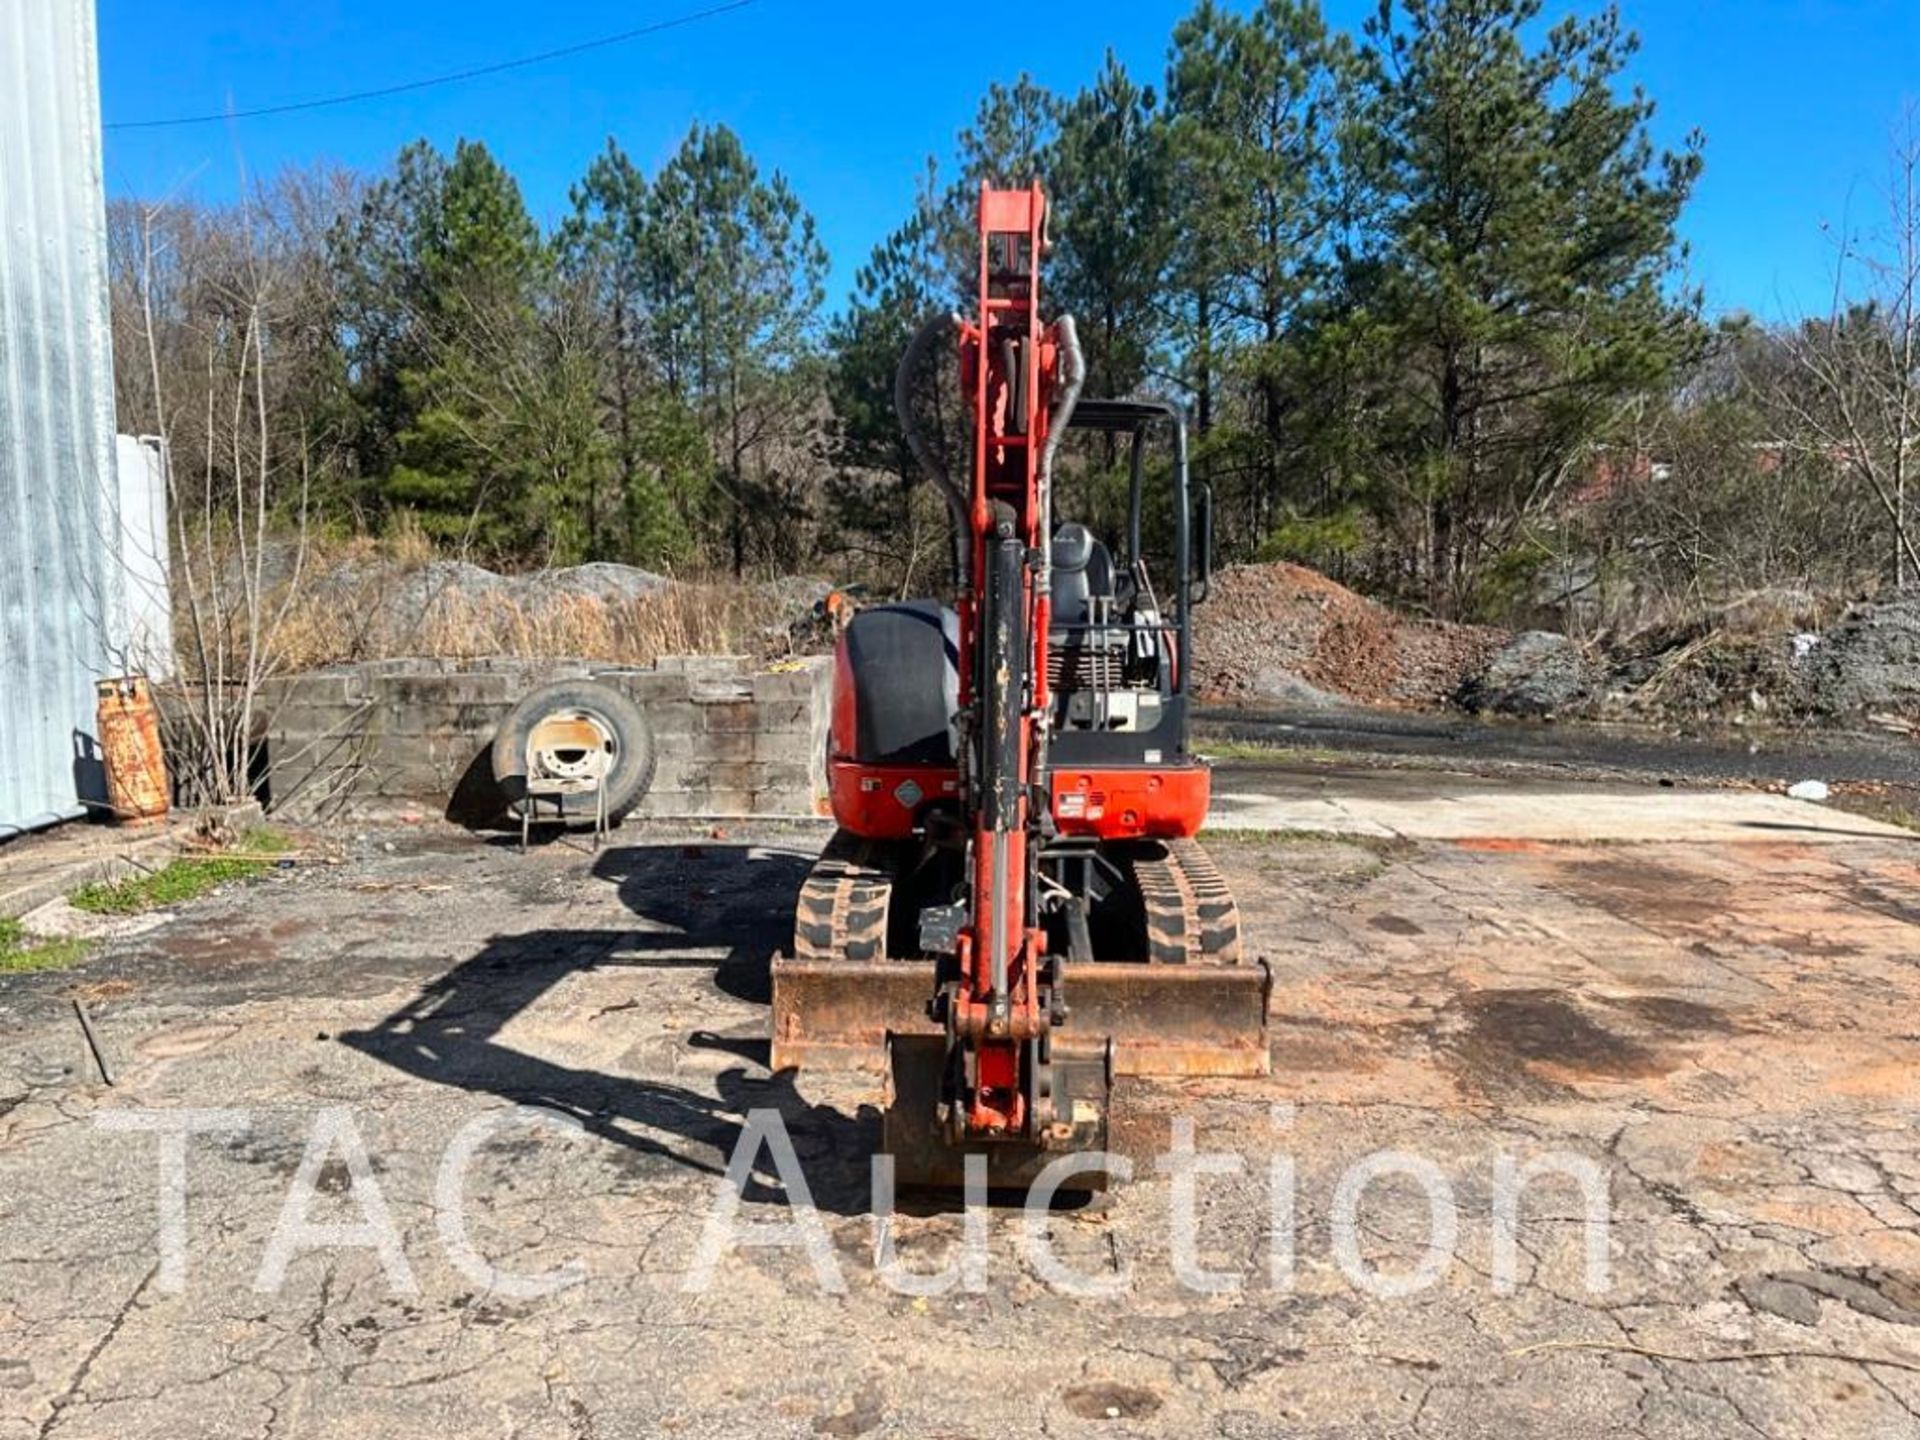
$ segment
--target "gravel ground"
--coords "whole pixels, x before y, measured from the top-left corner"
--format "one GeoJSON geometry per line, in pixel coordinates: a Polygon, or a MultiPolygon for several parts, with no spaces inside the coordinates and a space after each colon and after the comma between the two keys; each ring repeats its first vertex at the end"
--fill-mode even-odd
{"type": "MultiPolygon", "coordinates": [[[[1197,1263],[1232,1281],[1211,1294],[1181,1280],[1174,1181],[1149,1168],[1108,1200],[1039,1217],[1054,1256],[1108,1296],[1077,1297],[1038,1269],[1013,1211],[990,1213],[979,1287],[917,1298],[882,1283],[873,1263],[868,1170],[880,1093],[868,1078],[765,1070],[767,969],[820,833],[623,834],[600,855],[553,843],[527,856],[431,825],[343,841],[342,857],[216,894],[67,974],[0,978],[0,1440],[439,1435],[467,1437],[1165,1435],[1277,1437],[1920,1437],[1920,1039],[1914,1033],[1920,868],[1909,840],[1759,831],[1750,843],[1555,843],[1501,838],[1501,814],[1538,820],[1539,788],[1488,780],[1465,807],[1480,829],[1444,841],[1254,833],[1212,842],[1274,974],[1272,1078],[1124,1086],[1122,1142],[1145,1158],[1190,1118],[1203,1148],[1243,1156],[1240,1173],[1197,1178],[1197,1263]],[[690,1289],[724,1174],[756,1110],[777,1113],[806,1178],[839,1290],[795,1249],[731,1249],[690,1289]],[[215,1107],[241,1113],[187,1146],[186,1273],[174,1284],[155,1248],[157,1142],[112,1117],[215,1107]],[[1503,1230],[1495,1183],[1503,1154],[1519,1164],[1554,1158],[1598,1178],[1602,1274],[1589,1270],[1588,1191],[1541,1180],[1503,1230]],[[280,1281],[264,1260],[310,1196],[314,1222],[365,1223],[375,1188],[400,1244],[384,1257],[351,1230],[291,1256],[280,1281]],[[1455,1200],[1456,1244],[1430,1268],[1431,1200],[1403,1172],[1355,1189],[1382,1152],[1400,1152],[1455,1200]],[[449,1235],[440,1190],[453,1141],[490,1119],[464,1170],[468,1231],[449,1235]],[[119,1083],[97,1083],[70,1005],[88,1003],[119,1083]],[[577,1281],[545,1297],[519,1293],[513,1278],[551,1272],[577,1281]],[[1353,1274],[1430,1278],[1406,1295],[1379,1293],[1353,1274]],[[516,1120],[514,1104],[538,1106],[572,1128],[516,1120]]],[[[936,1268],[965,1228],[943,1205],[905,1207],[892,1231],[909,1265],[936,1268]]],[[[763,1154],[743,1182],[747,1221],[804,1217],[794,1187],[763,1154]]],[[[1288,794],[1307,779],[1273,768],[1230,781],[1288,794]]],[[[1393,781],[1416,804],[1420,776],[1393,781]]]]}

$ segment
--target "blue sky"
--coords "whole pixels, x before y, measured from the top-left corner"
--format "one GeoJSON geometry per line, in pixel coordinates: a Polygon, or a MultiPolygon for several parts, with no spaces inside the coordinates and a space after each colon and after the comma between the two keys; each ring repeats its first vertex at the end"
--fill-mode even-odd
{"type": "MultiPolygon", "coordinates": [[[[1046,0],[1044,21],[1013,25],[1009,42],[960,7],[867,0],[759,0],[750,8],[605,50],[440,89],[287,116],[177,129],[108,131],[105,160],[109,193],[232,195],[240,174],[326,160],[374,170],[416,136],[449,147],[460,135],[484,139],[519,177],[534,213],[551,222],[565,207],[567,187],[612,134],[648,169],[671,153],[693,119],[731,124],[763,164],[783,170],[813,212],[833,258],[835,304],[870,248],[905,215],[927,154],[945,157],[989,81],[1029,69],[1044,84],[1069,91],[1090,78],[1109,44],[1136,75],[1158,79],[1171,29],[1190,0],[1046,0]]],[[[1891,131],[1907,102],[1920,99],[1920,0],[1622,0],[1623,14],[1645,43],[1635,75],[1659,104],[1657,137],[1672,143],[1696,126],[1707,134],[1707,168],[1683,227],[1711,307],[1781,316],[1825,308],[1834,246],[1821,225],[1877,221],[1891,131]]],[[[546,6],[499,0],[98,0],[103,104],[107,123],[243,108],[395,83],[556,47],[699,9],[713,0],[582,0],[546,6]]],[[[1333,23],[1356,28],[1373,0],[1328,0],[1333,23]]],[[[1020,14],[1002,2],[977,13],[1020,14]]]]}

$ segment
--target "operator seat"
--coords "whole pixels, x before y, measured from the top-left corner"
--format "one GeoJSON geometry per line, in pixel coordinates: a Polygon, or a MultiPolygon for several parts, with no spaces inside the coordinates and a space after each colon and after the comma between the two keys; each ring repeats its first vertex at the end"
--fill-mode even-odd
{"type": "Polygon", "coordinates": [[[1113,600],[1115,588],[1114,566],[1109,550],[1087,527],[1074,521],[1057,525],[1050,542],[1052,619],[1055,626],[1086,625],[1093,619],[1093,600],[1113,600]]]}

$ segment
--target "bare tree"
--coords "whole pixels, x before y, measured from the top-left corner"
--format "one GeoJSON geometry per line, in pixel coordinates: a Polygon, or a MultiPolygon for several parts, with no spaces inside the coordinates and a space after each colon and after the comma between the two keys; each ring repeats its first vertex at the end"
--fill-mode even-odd
{"type": "Polygon", "coordinates": [[[185,700],[166,709],[170,754],[184,800],[204,804],[229,803],[251,794],[254,738],[265,723],[265,688],[278,667],[276,639],[299,590],[306,551],[312,448],[297,416],[288,413],[286,370],[299,363],[299,327],[286,308],[304,278],[297,263],[299,248],[272,244],[277,231],[246,206],[220,223],[206,212],[162,203],[121,211],[116,232],[122,247],[115,295],[123,372],[130,372],[128,344],[138,342],[143,363],[121,379],[122,417],[162,439],[171,527],[173,598],[185,700]]]}
{"type": "Polygon", "coordinates": [[[1909,105],[1896,132],[1886,193],[1886,228],[1861,238],[1842,232],[1830,314],[1824,319],[1805,323],[1786,338],[1794,363],[1771,387],[1772,397],[1799,430],[1794,443],[1823,457],[1840,475],[1864,482],[1885,519],[1895,588],[1906,592],[1920,579],[1920,558],[1910,520],[1915,447],[1920,438],[1920,108],[1909,105]]]}

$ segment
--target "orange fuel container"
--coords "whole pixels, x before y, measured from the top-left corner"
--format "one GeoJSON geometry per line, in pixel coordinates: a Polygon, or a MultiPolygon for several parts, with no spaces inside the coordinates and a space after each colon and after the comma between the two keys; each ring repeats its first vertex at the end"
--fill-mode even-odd
{"type": "Polygon", "coordinates": [[[130,676],[98,681],[97,726],[114,818],[121,823],[150,823],[161,819],[169,812],[170,786],[159,730],[158,716],[146,677],[130,676]]]}

